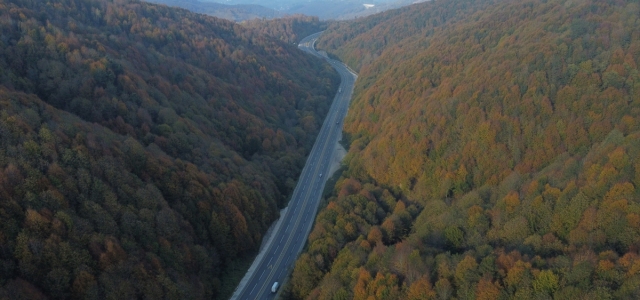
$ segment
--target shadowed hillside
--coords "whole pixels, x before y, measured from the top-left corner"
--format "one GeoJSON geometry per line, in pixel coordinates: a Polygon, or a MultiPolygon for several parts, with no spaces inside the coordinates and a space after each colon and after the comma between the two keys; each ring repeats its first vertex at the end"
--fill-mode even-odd
{"type": "Polygon", "coordinates": [[[300,52],[295,46],[258,34],[231,22],[168,7],[126,0],[67,0],[41,1],[17,0],[0,2],[0,299],[163,299],[209,299],[221,297],[237,284],[229,273],[256,253],[265,231],[285,205],[332,99],[339,78],[332,69],[300,52]]]}

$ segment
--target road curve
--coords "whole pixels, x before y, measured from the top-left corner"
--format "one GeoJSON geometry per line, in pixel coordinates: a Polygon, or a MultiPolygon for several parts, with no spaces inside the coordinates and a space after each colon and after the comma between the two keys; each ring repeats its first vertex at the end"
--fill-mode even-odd
{"type": "Polygon", "coordinates": [[[332,159],[334,155],[335,146],[340,137],[343,120],[346,114],[357,75],[341,62],[328,58],[326,54],[317,52],[314,47],[315,42],[322,32],[318,32],[303,39],[297,47],[310,54],[326,60],[339,72],[341,79],[340,86],[300,176],[286,211],[281,217],[266,245],[257,257],[231,298],[240,300],[251,299],[274,299],[276,294],[271,292],[274,282],[282,283],[292,270],[298,255],[304,246],[313,224],[332,159]]]}

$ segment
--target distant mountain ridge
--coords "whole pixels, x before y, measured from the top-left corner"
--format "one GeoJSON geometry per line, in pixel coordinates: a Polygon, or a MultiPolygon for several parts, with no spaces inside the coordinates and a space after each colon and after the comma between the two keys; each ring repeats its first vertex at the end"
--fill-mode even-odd
{"type": "Polygon", "coordinates": [[[164,4],[170,6],[184,8],[197,13],[201,13],[237,22],[254,19],[269,19],[278,18],[284,16],[284,13],[256,4],[243,4],[229,5],[213,2],[209,2],[194,0],[145,0],[148,2],[160,4],[164,4]]]}
{"type": "Polygon", "coordinates": [[[369,15],[419,2],[423,2],[425,0],[369,0],[365,1],[359,0],[315,0],[311,1],[297,0],[273,0],[266,2],[258,0],[209,0],[207,1],[217,2],[225,4],[255,4],[267,6],[287,14],[302,14],[312,16],[317,16],[322,20],[337,20],[352,19],[358,17],[363,17],[369,15]]]}
{"type": "Polygon", "coordinates": [[[372,7],[365,7],[362,1],[342,1],[320,0],[295,2],[283,4],[278,9],[265,7],[263,3],[259,1],[226,1],[233,4],[220,3],[223,1],[178,0],[145,0],[149,2],[184,8],[194,12],[206,14],[238,22],[256,19],[268,19],[281,18],[287,16],[301,14],[309,16],[316,16],[323,20],[344,20],[357,18],[379,13],[387,10],[409,5],[416,2],[411,0],[383,1],[377,3],[372,7]]]}
{"type": "Polygon", "coordinates": [[[319,16],[323,20],[346,20],[358,18],[380,13],[388,10],[410,5],[416,1],[410,0],[384,1],[342,1],[320,0],[300,2],[291,5],[282,11],[289,14],[301,14],[319,16]],[[366,3],[374,3],[365,6],[366,3]]]}

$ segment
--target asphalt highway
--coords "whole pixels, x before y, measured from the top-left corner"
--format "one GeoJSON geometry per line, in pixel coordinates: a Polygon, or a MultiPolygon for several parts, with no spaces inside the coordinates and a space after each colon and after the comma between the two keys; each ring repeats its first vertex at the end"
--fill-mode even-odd
{"type": "Polygon", "coordinates": [[[251,268],[235,292],[231,299],[274,299],[277,293],[272,293],[272,285],[278,281],[280,286],[293,269],[294,263],[305,244],[312,227],[325,184],[336,145],[340,137],[343,120],[346,114],[357,75],[341,62],[328,58],[326,54],[317,52],[314,47],[315,42],[322,32],[318,32],[303,39],[298,45],[299,49],[325,60],[329,63],[340,73],[341,83],[321,129],[300,176],[286,211],[281,217],[281,221],[275,228],[263,252],[258,255],[251,268]]]}

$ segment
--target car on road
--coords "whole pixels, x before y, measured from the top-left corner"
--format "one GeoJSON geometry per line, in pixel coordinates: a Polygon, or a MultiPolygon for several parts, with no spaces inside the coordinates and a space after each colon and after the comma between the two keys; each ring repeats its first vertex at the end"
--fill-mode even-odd
{"type": "Polygon", "coordinates": [[[271,291],[272,293],[276,293],[277,290],[279,286],[279,283],[278,282],[274,282],[274,284],[272,286],[271,291]]]}

